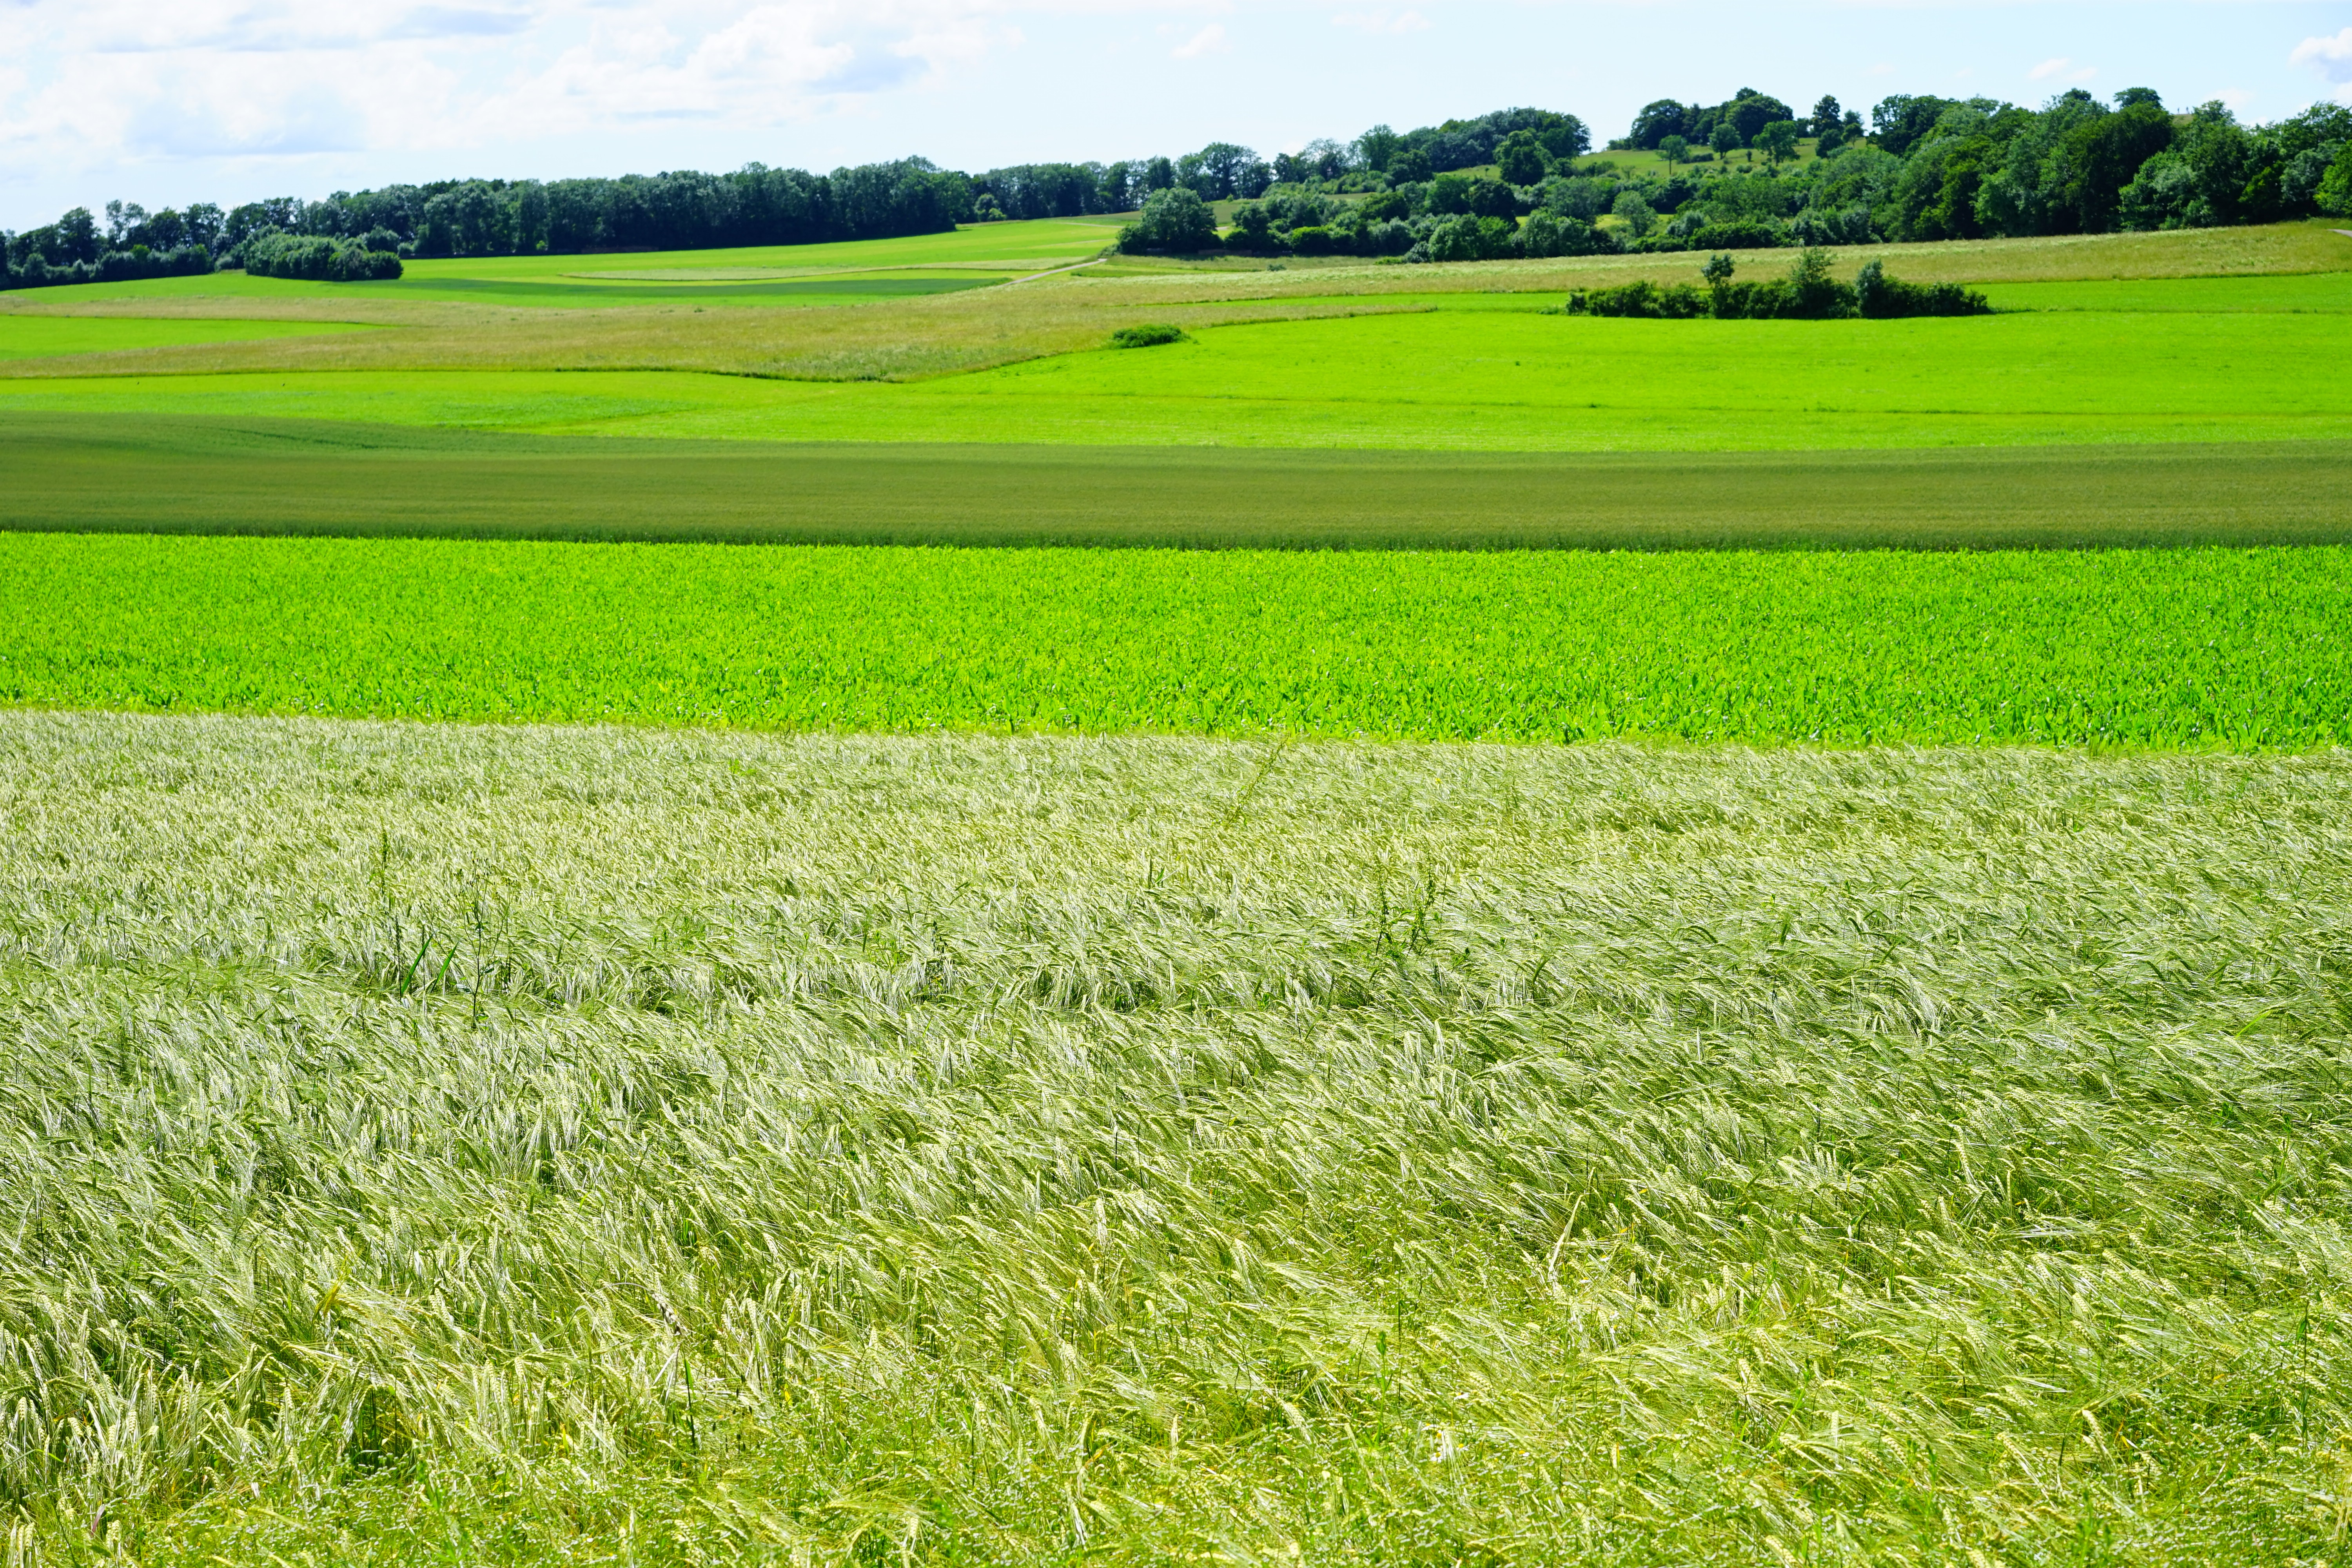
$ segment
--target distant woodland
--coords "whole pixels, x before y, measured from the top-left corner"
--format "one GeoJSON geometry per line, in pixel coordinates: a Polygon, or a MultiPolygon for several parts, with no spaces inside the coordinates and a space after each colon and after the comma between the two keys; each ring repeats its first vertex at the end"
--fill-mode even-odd
{"type": "Polygon", "coordinates": [[[1749,89],[1717,105],[1660,99],[1596,154],[1587,122],[1570,113],[1520,107],[1402,132],[1379,124],[1349,141],[1320,140],[1271,158],[1222,141],[1179,157],[1014,165],[966,174],[916,158],[816,174],[753,163],[730,174],[688,172],[548,181],[468,179],[222,206],[203,201],[154,212],[120,201],[5,237],[4,288],[135,279],[241,267],[278,276],[352,279],[397,276],[401,258],[731,247],[903,237],[978,222],[1138,212],[1119,238],[1127,249],[1169,253],[1350,254],[1412,261],[2021,236],[2255,224],[2352,211],[2352,109],[2326,103],[2271,125],[2243,125],[2218,101],[2179,111],[2137,88],[2104,100],[2074,89],[2033,110],[1991,100],[1892,95],[1863,115],[1825,96],[1806,110],[1749,89]]]}

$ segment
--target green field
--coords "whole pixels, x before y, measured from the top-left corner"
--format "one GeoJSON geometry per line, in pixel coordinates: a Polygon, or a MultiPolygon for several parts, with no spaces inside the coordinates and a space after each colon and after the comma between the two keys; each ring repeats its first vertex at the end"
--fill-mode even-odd
{"type": "Polygon", "coordinates": [[[111,353],[134,349],[260,340],[364,330],[353,325],[291,321],[0,315],[0,361],[111,353]]]}
{"type": "Polygon", "coordinates": [[[1783,453],[1426,453],[1205,447],[611,440],[302,420],[16,413],[0,426],[0,525],[23,530],[834,543],[1316,548],[1954,549],[2352,543],[2352,500],[2340,483],[2352,444],[2318,441],[2122,447],[2081,446],[1783,453]]]}
{"type": "Polygon", "coordinates": [[[1418,312],[1201,329],[1194,342],[1139,352],[1100,349],[914,384],[789,381],[645,372],[362,371],[0,379],[0,409],[344,419],[480,428],[750,439],[1213,445],[1486,450],[1768,450],[2034,444],[2342,438],[2352,434],[2352,387],[2308,368],[2352,354],[2352,316],[2248,310],[2150,317],[2108,311],[2033,311],[1976,321],[1784,322],[1626,321],[1508,313],[1418,312]]]}
{"type": "Polygon", "coordinates": [[[1850,753],[730,736],[19,714],[0,723],[0,1018],[5,1407],[0,1472],[46,1560],[184,1564],[1372,1562],[1895,1563],[2299,1564],[2333,1560],[2352,1381],[2344,954],[2352,949],[2352,774],[2342,757],[2116,759],[1990,750],[1850,753]]]}
{"type": "Polygon", "coordinates": [[[1619,736],[1695,742],[2303,748],[2352,744],[2352,550],[1641,554],[1036,551],[0,535],[0,600],[14,606],[0,664],[0,701],[12,706],[318,714],[466,721],[671,723],[835,731],[1024,731],[1573,741],[1619,736]]]}
{"type": "Polygon", "coordinates": [[[1093,257],[1116,236],[1114,229],[1083,220],[994,224],[902,239],[717,251],[412,259],[398,280],[356,284],[320,283],[252,276],[240,272],[27,290],[0,298],[55,310],[148,300],[180,302],[209,300],[268,301],[343,299],[372,302],[433,301],[594,308],[661,300],[701,304],[797,303],[837,304],[952,289],[1069,265],[1093,257]],[[952,268],[967,277],[892,278],[889,270],[952,268]],[[743,272],[790,276],[743,278],[743,272]]]}
{"type": "Polygon", "coordinates": [[[1891,322],[1626,321],[1549,314],[1571,288],[1692,278],[1696,257],[1286,269],[1132,258],[1072,273],[1113,231],[1074,222],[792,250],[418,262],[396,285],[325,286],[226,276],[0,296],[0,1565],[951,1564],[2177,1568],[2343,1564],[2352,1504],[2352,242],[2313,225],[1873,248],[1896,277],[1984,287],[1993,317],[1891,322]],[[1156,322],[1187,341],[1115,353],[1114,331],[1156,322]]]}

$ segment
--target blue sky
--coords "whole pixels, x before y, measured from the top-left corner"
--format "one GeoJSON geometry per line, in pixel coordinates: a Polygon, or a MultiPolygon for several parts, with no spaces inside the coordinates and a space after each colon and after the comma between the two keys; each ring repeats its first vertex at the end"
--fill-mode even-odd
{"type": "Polygon", "coordinates": [[[1656,96],[1717,100],[1748,85],[1805,107],[1827,92],[1859,109],[1895,90],[2038,101],[2068,87],[2153,86],[2176,106],[2221,97],[2249,120],[2275,119],[2326,97],[2352,103],[2352,2],[1952,4],[1895,0],[1770,5],[1334,0],[1242,5],[1224,0],[459,0],[322,5],[310,0],[0,0],[0,226],[21,228],[116,196],[154,207],[471,174],[550,177],[762,163],[821,169],[914,153],[972,171],[1008,162],[1177,153],[1221,138],[1271,153],[1383,121],[1403,128],[1516,103],[1573,110],[1606,138],[1656,96]]]}

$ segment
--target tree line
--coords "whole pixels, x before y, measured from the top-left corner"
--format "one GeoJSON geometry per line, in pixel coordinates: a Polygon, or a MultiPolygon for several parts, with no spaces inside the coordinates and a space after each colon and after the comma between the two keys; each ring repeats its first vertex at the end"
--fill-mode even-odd
{"type": "Polygon", "coordinates": [[[2218,101],[2175,113],[2149,89],[2129,89],[2105,103],[2077,89],[2032,110],[1991,100],[1892,95],[1864,116],[1824,96],[1806,113],[1770,95],[1746,89],[1720,104],[1656,100],[1596,157],[1550,142],[1529,110],[1486,117],[1506,129],[1478,167],[1433,174],[1377,129],[1354,142],[1336,167],[1299,180],[1272,182],[1218,228],[1205,206],[1176,190],[1154,195],[1122,242],[1140,251],[1221,248],[1265,255],[1340,253],[1431,261],[2033,236],[2266,223],[2327,214],[2352,216],[2352,109],[2326,102],[2272,125],[2245,126],[2218,101]]]}
{"type": "Polygon", "coordinates": [[[2145,88],[2103,101],[2077,89],[2032,110],[1993,100],[1895,94],[1863,115],[1825,96],[1802,113],[1773,95],[1745,89],[1719,104],[1656,100],[1596,156],[1586,121],[1565,112],[1522,107],[1402,132],[1379,124],[1345,142],[1325,138],[1271,158],[1224,141],[1177,157],[1013,165],[965,174],[917,157],[817,174],[754,163],[723,175],[692,171],[551,181],[460,180],[221,206],[205,202],[153,212],[119,201],[1,239],[0,288],[152,277],[238,267],[291,276],[351,279],[396,276],[398,258],[718,248],[940,233],[963,223],[1137,212],[1119,243],[1144,251],[1362,255],[1420,261],[2018,236],[2261,223],[2352,209],[2352,109],[2326,103],[2272,125],[2245,126],[2218,102],[2175,113],[2145,88]]]}

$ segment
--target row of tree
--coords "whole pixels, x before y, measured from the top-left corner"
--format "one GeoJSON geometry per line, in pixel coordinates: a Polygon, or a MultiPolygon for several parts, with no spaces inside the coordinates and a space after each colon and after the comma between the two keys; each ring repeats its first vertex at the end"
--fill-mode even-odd
{"type": "MultiPolygon", "coordinates": [[[[1666,163],[1554,155],[1515,132],[1497,141],[1489,169],[1364,186],[1360,176],[1276,184],[1234,211],[1228,230],[1208,243],[1253,254],[1342,252],[1433,260],[1619,251],[1669,251],[2041,235],[2273,222],[2327,213],[2352,216],[2352,109],[2326,103],[2270,126],[2245,127],[2218,102],[2177,114],[2142,88],[2104,103],[2077,89],[2032,110],[1991,100],[1895,96],[1876,105],[1865,132],[1860,116],[1826,97],[1801,120],[1781,100],[1747,90],[1720,105],[1652,103],[1613,150],[1664,152],[1666,163]],[[1798,160],[1800,132],[1816,139],[1816,157],[1798,160]],[[1696,153],[1692,136],[1709,140],[1713,152],[1696,153]],[[1748,162],[1727,159],[1746,143],[1748,162]]],[[[1164,216],[1135,225],[1126,244],[1163,249],[1164,216]]]]}
{"type": "Polygon", "coordinates": [[[1992,237],[2253,223],[2352,209],[2352,110],[2326,103],[2276,125],[2244,127],[2218,102],[2176,115],[2144,88],[2104,102],[2075,89],[2032,110],[1991,100],[1894,95],[1864,117],[1826,96],[1802,115],[1780,98],[1746,89],[1719,104],[1653,101],[1611,150],[1664,153],[1666,173],[1591,157],[1590,128],[1573,114],[1521,107],[1402,132],[1379,124],[1347,143],[1324,139],[1271,159],[1223,141],[1180,157],[1002,167],[971,176],[916,158],[817,174],[751,164],[725,175],[695,172],[551,181],[463,180],[221,206],[205,202],[153,213],[120,202],[5,237],[0,288],[251,266],[257,244],[285,237],[330,242],[300,250],[303,267],[384,271],[370,256],[471,256],[784,245],[941,232],[961,223],[1145,210],[1122,240],[1132,248],[1357,254],[1420,259],[1992,237]],[[1244,202],[1222,234],[1209,204],[1244,202]],[[1806,137],[1819,156],[1798,160],[1806,137]]]}

